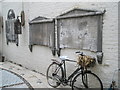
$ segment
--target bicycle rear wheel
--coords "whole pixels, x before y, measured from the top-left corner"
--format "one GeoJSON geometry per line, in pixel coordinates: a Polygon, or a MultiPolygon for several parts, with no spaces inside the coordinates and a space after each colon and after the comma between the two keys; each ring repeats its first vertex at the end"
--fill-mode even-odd
{"type": "Polygon", "coordinates": [[[61,83],[60,84],[60,79],[64,78],[63,77],[63,69],[60,65],[56,63],[51,63],[53,64],[50,64],[49,68],[48,66],[46,77],[47,75],[47,81],[49,85],[55,88],[59,86],[61,83]]]}
{"type": "Polygon", "coordinates": [[[100,79],[96,74],[90,72],[86,72],[82,75],[83,74],[79,74],[74,78],[72,86],[72,90],[80,90],[78,89],[84,90],[103,90],[103,85],[100,79]],[[85,89],[85,88],[86,88],[87,89],[85,89]]]}

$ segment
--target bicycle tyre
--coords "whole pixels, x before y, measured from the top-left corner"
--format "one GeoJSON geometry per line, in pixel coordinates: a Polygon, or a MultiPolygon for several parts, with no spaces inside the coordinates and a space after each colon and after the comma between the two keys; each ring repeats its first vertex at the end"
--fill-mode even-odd
{"type": "Polygon", "coordinates": [[[47,81],[50,86],[54,88],[58,87],[61,83],[60,82],[57,77],[56,79],[53,75],[57,67],[59,68],[59,72],[56,74],[60,74],[57,76],[60,76],[58,77],[62,79],[63,77],[63,68],[58,64],[54,62],[51,64],[50,64],[47,70],[46,77],[47,77],[47,81]],[[52,68],[52,72],[51,70],[52,68]],[[54,68],[54,66],[55,66],[55,67],[54,68]]]}
{"type": "Polygon", "coordinates": [[[78,89],[85,90],[103,90],[103,86],[102,82],[99,77],[95,74],[91,72],[86,72],[82,75],[81,73],[76,76],[73,80],[72,86],[72,90],[80,90],[78,89]],[[87,77],[86,78],[86,76],[87,76],[87,77]],[[79,81],[79,79],[80,79],[80,80],[79,81]],[[85,80],[86,80],[86,81],[85,82],[85,80]],[[77,83],[77,81],[78,81],[78,82],[77,83]]]}

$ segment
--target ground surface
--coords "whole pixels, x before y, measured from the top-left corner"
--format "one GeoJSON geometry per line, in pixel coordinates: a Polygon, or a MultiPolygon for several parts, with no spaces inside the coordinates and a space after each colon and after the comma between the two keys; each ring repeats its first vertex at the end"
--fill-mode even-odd
{"type": "MultiPolygon", "coordinates": [[[[45,90],[48,90],[46,89],[50,90],[52,87],[49,86],[46,79],[46,76],[36,72],[30,70],[23,67],[17,65],[10,62],[0,62],[0,90],[2,87],[11,88],[35,88],[33,89],[38,88],[45,88],[45,90]]],[[[61,85],[60,87],[63,88],[65,88],[65,87],[61,85]]],[[[70,88],[69,86],[66,86],[66,88],[70,88]]],[[[56,90],[58,89],[53,89],[56,90]]]]}
{"type": "Polygon", "coordinates": [[[20,88],[27,88],[31,87],[36,88],[49,88],[51,87],[47,84],[46,77],[40,74],[27,69],[14,64],[9,62],[3,62],[5,63],[0,63],[0,88],[4,87],[13,88],[17,88],[15,87],[20,88]]]}
{"type": "Polygon", "coordinates": [[[2,73],[1,76],[2,79],[0,79],[1,80],[0,83],[0,87],[3,88],[17,88],[15,87],[22,88],[29,88],[30,86],[28,82],[26,81],[21,77],[12,72],[8,71],[4,69],[0,69],[0,73],[2,73]]]}

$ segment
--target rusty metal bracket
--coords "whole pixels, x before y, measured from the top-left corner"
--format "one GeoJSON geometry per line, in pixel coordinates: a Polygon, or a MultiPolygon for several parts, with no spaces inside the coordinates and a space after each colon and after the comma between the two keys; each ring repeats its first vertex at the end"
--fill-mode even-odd
{"type": "Polygon", "coordinates": [[[29,49],[32,53],[33,46],[34,45],[29,45],[29,49]]]}
{"type": "Polygon", "coordinates": [[[54,56],[56,55],[56,48],[54,47],[52,48],[51,49],[53,57],[54,56]]]}
{"type": "Polygon", "coordinates": [[[59,48],[55,51],[57,51],[57,55],[60,56],[61,54],[61,48],[59,48]]]}
{"type": "Polygon", "coordinates": [[[7,38],[6,42],[8,46],[9,44],[9,42],[7,38]]]}
{"type": "Polygon", "coordinates": [[[24,26],[25,24],[25,12],[23,11],[21,11],[21,25],[24,26]]]}
{"type": "Polygon", "coordinates": [[[97,52],[97,60],[99,64],[102,64],[103,56],[103,52],[97,52]]]}
{"type": "Polygon", "coordinates": [[[18,40],[17,38],[16,45],[17,47],[19,45],[18,40]]]}

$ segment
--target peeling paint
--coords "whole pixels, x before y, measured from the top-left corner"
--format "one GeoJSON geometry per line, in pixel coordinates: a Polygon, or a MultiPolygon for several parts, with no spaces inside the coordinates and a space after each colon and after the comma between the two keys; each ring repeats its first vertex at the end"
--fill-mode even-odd
{"type": "Polygon", "coordinates": [[[70,48],[85,49],[92,51],[97,51],[97,47],[98,37],[97,32],[98,34],[98,17],[96,16],[91,16],[89,17],[77,18],[61,19],[59,21],[58,25],[60,33],[60,48],[70,48]]]}

